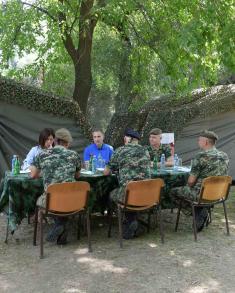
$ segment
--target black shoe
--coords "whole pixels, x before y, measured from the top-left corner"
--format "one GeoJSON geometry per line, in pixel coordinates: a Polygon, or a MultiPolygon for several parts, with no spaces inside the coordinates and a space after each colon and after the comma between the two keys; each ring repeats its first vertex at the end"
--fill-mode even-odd
{"type": "Polygon", "coordinates": [[[52,229],[49,232],[46,238],[47,241],[50,242],[55,242],[59,236],[63,233],[64,229],[64,226],[62,225],[54,225],[52,229]]]}
{"type": "Polygon", "coordinates": [[[123,226],[123,238],[127,240],[130,239],[134,238],[138,227],[138,222],[135,220],[129,223],[124,223],[123,226]]]}
{"type": "Polygon", "coordinates": [[[195,214],[196,219],[196,224],[197,232],[203,231],[201,230],[203,229],[205,225],[208,220],[208,215],[209,217],[208,210],[207,208],[200,208],[196,209],[196,216],[195,214]]]}
{"type": "Polygon", "coordinates": [[[138,237],[146,233],[146,227],[145,227],[139,223],[138,222],[138,226],[135,232],[135,233],[134,237],[138,237]]]}
{"type": "Polygon", "coordinates": [[[63,233],[59,235],[57,239],[57,245],[66,245],[68,243],[67,240],[67,234],[68,234],[67,230],[65,230],[62,232],[63,233]]]}

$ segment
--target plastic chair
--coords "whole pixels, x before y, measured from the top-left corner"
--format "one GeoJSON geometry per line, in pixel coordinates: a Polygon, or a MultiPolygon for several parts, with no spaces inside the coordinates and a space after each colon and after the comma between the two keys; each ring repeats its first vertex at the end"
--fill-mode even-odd
{"type": "MultiPolygon", "coordinates": [[[[69,182],[52,184],[48,186],[46,193],[47,193],[46,200],[46,208],[36,207],[35,216],[34,236],[33,240],[33,244],[36,245],[37,234],[37,230],[38,218],[39,218],[40,242],[40,258],[43,258],[43,219],[49,216],[63,217],[67,217],[74,216],[78,214],[86,213],[87,230],[88,242],[88,248],[90,253],[92,251],[91,247],[90,234],[90,214],[88,205],[90,186],[87,182],[80,181],[78,182],[69,182]]],[[[78,239],[80,234],[78,229],[78,239]]]]}
{"type": "Polygon", "coordinates": [[[225,201],[227,200],[230,188],[232,181],[232,176],[211,176],[203,179],[200,192],[198,201],[193,201],[187,198],[179,197],[180,202],[179,203],[175,228],[177,232],[179,220],[183,202],[190,204],[192,209],[193,223],[194,240],[197,241],[197,234],[195,214],[195,208],[199,207],[203,207],[208,208],[209,212],[209,217],[211,221],[211,209],[214,205],[219,204],[223,204],[225,220],[226,223],[227,235],[229,235],[229,228],[226,208],[225,201]]]}
{"type": "MultiPolygon", "coordinates": [[[[161,241],[164,242],[164,238],[162,225],[161,210],[160,202],[162,189],[164,186],[164,181],[158,177],[157,179],[153,179],[137,181],[132,181],[127,184],[125,198],[124,202],[117,202],[118,212],[119,234],[119,240],[121,249],[123,247],[122,238],[122,225],[123,215],[125,211],[132,212],[149,211],[147,227],[149,233],[151,210],[158,209],[160,221],[160,227],[161,241]]],[[[112,212],[109,213],[110,220],[109,218],[109,226],[108,237],[112,236],[111,235],[112,217],[112,212]]]]}

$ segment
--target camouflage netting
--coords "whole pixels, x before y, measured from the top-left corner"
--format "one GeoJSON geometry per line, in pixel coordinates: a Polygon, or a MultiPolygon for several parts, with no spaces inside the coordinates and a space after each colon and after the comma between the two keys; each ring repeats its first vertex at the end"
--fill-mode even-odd
{"type": "Polygon", "coordinates": [[[134,113],[121,115],[114,115],[110,124],[106,132],[106,140],[115,147],[119,146],[123,144],[123,134],[126,127],[131,127],[139,131],[142,135],[141,144],[148,144],[149,131],[153,128],[159,127],[165,132],[174,132],[176,140],[175,143],[175,150],[182,159],[184,164],[190,164],[190,161],[198,151],[197,139],[200,132],[204,129],[209,129],[214,131],[219,135],[219,139],[217,143],[217,148],[227,153],[230,160],[230,166],[229,173],[235,181],[235,89],[235,85],[219,86],[213,87],[205,91],[200,91],[182,99],[177,99],[171,96],[161,98],[156,100],[152,100],[145,104],[143,108],[138,113],[134,113]]]}
{"type": "Polygon", "coordinates": [[[18,105],[33,111],[52,114],[56,116],[72,118],[76,121],[78,125],[83,131],[85,136],[90,138],[91,131],[90,127],[87,122],[78,105],[75,101],[60,97],[54,95],[41,90],[35,87],[29,86],[0,76],[0,101],[6,102],[10,104],[18,105]]]}
{"type": "Polygon", "coordinates": [[[166,97],[151,101],[145,104],[140,112],[122,115],[114,115],[106,132],[106,140],[115,147],[120,146],[123,142],[123,132],[126,127],[132,127],[141,132],[142,136],[142,143],[148,143],[148,134],[151,129],[157,127],[161,128],[165,132],[174,132],[177,138],[181,131],[187,124],[187,123],[195,118],[203,118],[211,116],[215,114],[226,112],[235,109],[235,85],[227,85],[223,86],[219,86],[213,87],[207,90],[198,92],[193,94],[189,97],[178,99],[175,97],[166,97]]]}
{"type": "Polygon", "coordinates": [[[64,98],[54,96],[39,89],[1,77],[0,78],[0,179],[5,171],[10,169],[11,159],[14,154],[18,154],[21,162],[23,160],[30,149],[38,143],[38,137],[41,130],[46,127],[50,127],[56,129],[64,127],[69,129],[74,139],[71,148],[78,152],[81,156],[85,147],[89,142],[91,134],[91,129],[84,116],[81,112],[78,104],[71,100],[64,98]]]}

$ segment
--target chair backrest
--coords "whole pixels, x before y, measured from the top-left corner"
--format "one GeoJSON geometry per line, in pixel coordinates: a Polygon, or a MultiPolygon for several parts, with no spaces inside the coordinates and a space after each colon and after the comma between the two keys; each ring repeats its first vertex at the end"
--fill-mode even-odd
{"type": "Polygon", "coordinates": [[[132,181],[127,184],[126,189],[126,205],[143,207],[146,206],[152,206],[160,201],[161,190],[164,185],[164,181],[162,179],[158,178],[157,179],[153,179],[137,181],[132,181]]]}
{"type": "Polygon", "coordinates": [[[202,183],[199,202],[208,201],[218,201],[222,199],[226,199],[228,195],[229,191],[232,181],[232,177],[230,176],[212,176],[205,178],[202,182],[202,183]]]}
{"type": "Polygon", "coordinates": [[[86,207],[88,199],[88,194],[90,190],[90,184],[86,182],[81,181],[77,182],[71,182],[57,183],[49,185],[47,189],[47,203],[46,210],[62,213],[68,213],[78,211],[86,207]]]}

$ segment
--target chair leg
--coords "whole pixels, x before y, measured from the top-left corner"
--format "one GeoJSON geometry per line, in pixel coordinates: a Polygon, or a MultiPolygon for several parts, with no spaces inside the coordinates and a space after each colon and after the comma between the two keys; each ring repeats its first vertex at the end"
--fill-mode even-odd
{"type": "Polygon", "coordinates": [[[164,243],[164,238],[163,227],[162,218],[161,207],[160,205],[158,209],[159,214],[160,228],[161,242],[164,243]]]}
{"type": "Polygon", "coordinates": [[[8,214],[7,221],[6,234],[5,241],[4,241],[7,245],[8,241],[9,229],[9,216],[8,214]]]}
{"type": "Polygon", "coordinates": [[[78,215],[77,228],[77,240],[81,239],[80,238],[81,226],[81,214],[78,215]]]}
{"type": "Polygon", "coordinates": [[[91,242],[90,235],[91,234],[90,229],[90,216],[89,207],[87,210],[87,230],[88,244],[88,251],[91,252],[92,252],[91,242]]]}
{"type": "Polygon", "coordinates": [[[180,201],[177,213],[176,223],[175,228],[175,232],[177,232],[178,228],[179,221],[181,209],[182,207],[182,202],[180,201]]]}
{"type": "Polygon", "coordinates": [[[40,225],[40,258],[41,260],[44,256],[43,245],[43,213],[41,209],[39,209],[39,219],[40,223],[39,221],[40,225]]]}
{"type": "Polygon", "coordinates": [[[197,233],[196,222],[195,211],[195,207],[196,206],[192,205],[192,210],[193,222],[193,226],[194,238],[196,242],[197,240],[197,233]]]}
{"type": "Polygon", "coordinates": [[[118,204],[118,215],[119,231],[119,238],[120,248],[123,248],[122,235],[122,213],[121,208],[118,204]]]}
{"type": "Polygon", "coordinates": [[[35,247],[36,245],[37,234],[38,220],[38,208],[36,205],[35,214],[35,218],[34,229],[33,244],[35,247]]]}
{"type": "Polygon", "coordinates": [[[147,227],[147,231],[149,234],[150,230],[150,224],[151,214],[151,210],[149,210],[148,215],[147,227]]]}
{"type": "Polygon", "coordinates": [[[28,212],[27,217],[28,224],[30,224],[30,212],[29,214],[28,212]]]}
{"type": "Polygon", "coordinates": [[[113,211],[110,209],[108,209],[108,238],[112,237],[111,236],[112,222],[112,217],[113,211]]]}
{"type": "Polygon", "coordinates": [[[224,201],[223,200],[223,204],[225,219],[226,223],[227,235],[230,235],[229,226],[228,222],[227,211],[226,206],[224,201]]]}

